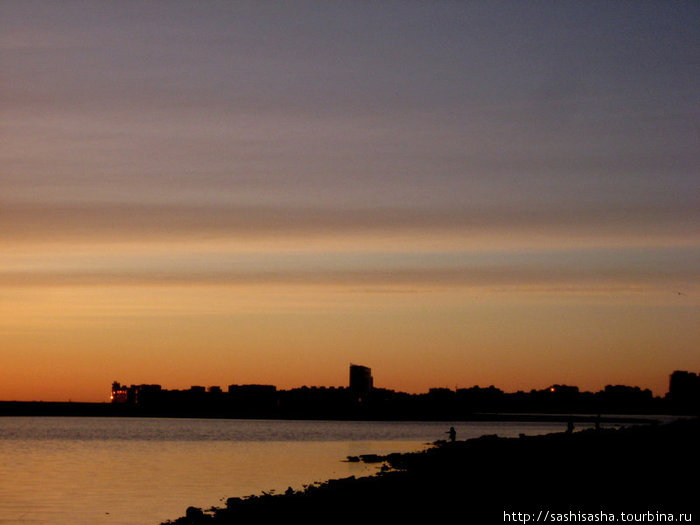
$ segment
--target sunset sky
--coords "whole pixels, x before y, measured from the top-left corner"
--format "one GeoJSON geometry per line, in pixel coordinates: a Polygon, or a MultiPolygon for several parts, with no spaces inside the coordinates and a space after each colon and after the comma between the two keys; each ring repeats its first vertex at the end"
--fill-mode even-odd
{"type": "Polygon", "coordinates": [[[163,384],[164,388],[259,383],[288,388],[305,385],[346,386],[350,362],[371,366],[377,386],[416,393],[435,387],[497,386],[508,392],[565,383],[596,391],[608,384],[639,385],[663,396],[672,370],[700,371],[700,95],[700,6],[698,2],[555,1],[201,2],[167,1],[130,2],[2,0],[0,14],[0,400],[106,401],[111,382],[163,384]]]}

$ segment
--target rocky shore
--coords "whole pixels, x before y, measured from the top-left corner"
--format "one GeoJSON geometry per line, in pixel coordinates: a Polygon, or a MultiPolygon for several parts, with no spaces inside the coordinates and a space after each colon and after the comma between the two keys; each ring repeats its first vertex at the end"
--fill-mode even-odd
{"type": "Polygon", "coordinates": [[[230,498],[224,507],[205,510],[189,507],[185,516],[165,523],[171,525],[189,525],[246,523],[252,520],[302,520],[306,522],[352,522],[377,523],[405,519],[438,521],[455,519],[465,523],[501,523],[511,521],[553,521],[609,521],[613,514],[618,522],[623,513],[675,513],[693,513],[698,501],[697,471],[700,464],[700,419],[692,418],[661,425],[640,425],[617,429],[592,430],[515,438],[489,436],[451,443],[440,442],[424,452],[392,455],[371,460],[383,462],[382,472],[371,477],[338,479],[312,485],[301,491],[288,490],[285,494],[230,498]]]}

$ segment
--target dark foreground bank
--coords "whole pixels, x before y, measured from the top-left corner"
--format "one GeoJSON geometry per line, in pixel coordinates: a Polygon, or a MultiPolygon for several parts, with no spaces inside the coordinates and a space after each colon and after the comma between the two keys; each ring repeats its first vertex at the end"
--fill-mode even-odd
{"type": "Polygon", "coordinates": [[[461,442],[441,443],[421,453],[388,455],[385,459],[385,472],[371,477],[333,480],[284,494],[228,499],[226,507],[206,510],[188,508],[186,516],[167,523],[181,525],[248,523],[254,521],[351,522],[377,523],[389,520],[416,518],[434,523],[444,520],[459,520],[464,523],[541,522],[623,522],[625,518],[642,518],[646,521],[686,521],[690,514],[697,520],[700,419],[694,418],[664,424],[515,438],[484,437],[461,442]]]}

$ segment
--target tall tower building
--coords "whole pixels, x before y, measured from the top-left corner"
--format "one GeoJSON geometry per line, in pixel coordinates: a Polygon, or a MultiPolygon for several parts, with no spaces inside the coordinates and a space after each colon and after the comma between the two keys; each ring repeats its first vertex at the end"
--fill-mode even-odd
{"type": "Polygon", "coordinates": [[[367,367],[359,365],[351,364],[349,372],[349,388],[358,401],[362,401],[369,393],[373,388],[373,379],[371,373],[371,369],[367,367]]]}

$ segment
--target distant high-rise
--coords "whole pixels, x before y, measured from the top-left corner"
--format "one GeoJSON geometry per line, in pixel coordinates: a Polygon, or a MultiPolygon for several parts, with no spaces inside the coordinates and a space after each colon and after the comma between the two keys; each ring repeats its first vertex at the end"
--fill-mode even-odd
{"type": "Polygon", "coordinates": [[[373,380],[370,368],[364,366],[351,364],[349,372],[349,390],[356,396],[359,401],[366,397],[373,388],[373,380]]]}
{"type": "Polygon", "coordinates": [[[674,371],[670,377],[669,392],[668,396],[675,405],[680,407],[691,408],[695,410],[700,410],[700,376],[695,373],[684,371],[674,371]]]}

